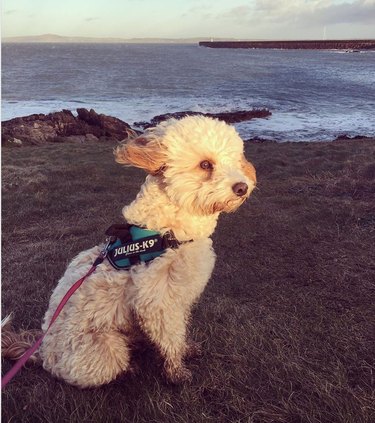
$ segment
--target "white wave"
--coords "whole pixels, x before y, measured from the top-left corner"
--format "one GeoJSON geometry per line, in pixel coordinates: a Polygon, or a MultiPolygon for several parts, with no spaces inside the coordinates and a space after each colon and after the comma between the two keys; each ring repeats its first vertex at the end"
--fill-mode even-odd
{"type": "Polygon", "coordinates": [[[325,141],[332,140],[343,134],[351,136],[360,135],[371,136],[375,136],[375,122],[370,113],[356,112],[352,113],[332,114],[308,114],[279,112],[275,112],[270,118],[264,119],[256,119],[251,121],[239,123],[235,125],[239,133],[244,139],[255,138],[270,139],[280,141],[325,141]]]}

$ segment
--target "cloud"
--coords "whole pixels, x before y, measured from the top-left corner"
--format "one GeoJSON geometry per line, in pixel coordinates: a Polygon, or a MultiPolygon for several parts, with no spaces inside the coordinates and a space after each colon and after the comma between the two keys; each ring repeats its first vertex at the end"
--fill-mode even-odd
{"type": "Polygon", "coordinates": [[[375,0],[354,0],[342,3],[338,3],[331,0],[256,0],[253,5],[242,5],[231,9],[224,13],[221,17],[232,20],[245,24],[270,23],[279,23],[301,25],[330,25],[348,23],[359,23],[366,24],[375,23],[375,0]]]}
{"type": "Polygon", "coordinates": [[[363,24],[375,23],[375,1],[365,1],[356,1],[349,3],[338,4],[323,8],[318,8],[307,14],[305,18],[309,18],[318,23],[330,24],[353,23],[365,23],[363,24]]]}
{"type": "Polygon", "coordinates": [[[99,17],[89,17],[85,19],[86,22],[90,22],[95,21],[99,19],[99,17]]]}
{"type": "Polygon", "coordinates": [[[205,20],[208,19],[215,18],[215,15],[210,11],[211,7],[210,6],[211,2],[204,1],[206,2],[201,1],[198,5],[194,5],[189,8],[181,14],[182,19],[183,18],[197,18],[205,20]]]}
{"type": "Polygon", "coordinates": [[[18,13],[18,10],[14,9],[10,10],[5,11],[5,15],[10,15],[18,13]]]}

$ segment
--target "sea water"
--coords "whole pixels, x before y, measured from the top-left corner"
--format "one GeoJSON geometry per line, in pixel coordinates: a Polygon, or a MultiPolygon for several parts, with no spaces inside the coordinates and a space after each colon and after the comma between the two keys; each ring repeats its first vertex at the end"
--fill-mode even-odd
{"type": "Polygon", "coordinates": [[[257,119],[235,125],[244,139],[258,137],[267,139],[300,141],[331,140],[342,134],[375,136],[375,52],[347,53],[336,51],[308,50],[226,49],[213,49],[191,45],[161,44],[4,44],[2,48],[2,120],[35,113],[47,113],[64,109],[74,110],[80,107],[93,108],[98,112],[118,117],[131,125],[138,121],[147,121],[159,114],[188,110],[206,112],[217,112],[265,108],[272,112],[272,116],[266,119],[257,119]]]}

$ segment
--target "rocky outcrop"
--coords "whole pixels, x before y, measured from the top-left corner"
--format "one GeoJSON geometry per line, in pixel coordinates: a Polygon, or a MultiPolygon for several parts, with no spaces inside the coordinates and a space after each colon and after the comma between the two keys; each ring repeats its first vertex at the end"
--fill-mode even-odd
{"type": "Polygon", "coordinates": [[[362,135],[360,135],[350,136],[346,134],[343,134],[338,136],[332,141],[343,141],[360,140],[367,139],[371,139],[373,138],[368,136],[362,135]]]}
{"type": "Polygon", "coordinates": [[[243,121],[247,121],[256,118],[264,118],[273,114],[267,109],[252,109],[254,110],[238,111],[232,112],[210,113],[205,113],[190,111],[186,111],[171,113],[156,116],[149,122],[135,122],[134,125],[138,127],[142,127],[144,129],[155,126],[161,122],[171,118],[180,119],[187,116],[197,115],[201,115],[209,117],[216,118],[230,124],[239,122],[243,121]]]}
{"type": "Polygon", "coordinates": [[[117,118],[96,113],[93,109],[89,110],[81,108],[77,110],[77,116],[74,116],[72,112],[68,110],[47,114],[35,114],[28,116],[16,118],[2,122],[2,144],[11,146],[30,145],[37,145],[49,142],[63,142],[68,140],[78,142],[86,142],[102,140],[122,140],[134,135],[136,132],[125,122],[117,118]]]}
{"type": "MultiPolygon", "coordinates": [[[[79,143],[112,140],[121,141],[142,132],[133,129],[126,122],[114,117],[96,113],[93,109],[89,110],[80,107],[76,116],[69,110],[46,114],[35,114],[2,122],[2,145],[7,146],[40,145],[49,142],[64,142],[68,141],[79,143]]],[[[138,122],[134,124],[145,129],[154,126],[170,118],[180,118],[191,115],[202,115],[220,119],[228,123],[240,122],[262,117],[268,117],[272,113],[266,109],[255,109],[248,111],[244,111],[217,113],[204,113],[187,111],[172,113],[156,116],[149,122],[138,122]]]]}

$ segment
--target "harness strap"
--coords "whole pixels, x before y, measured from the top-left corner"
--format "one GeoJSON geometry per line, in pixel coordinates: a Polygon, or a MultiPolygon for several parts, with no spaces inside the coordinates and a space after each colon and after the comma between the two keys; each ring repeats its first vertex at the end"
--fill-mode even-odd
{"type": "Polygon", "coordinates": [[[32,355],[40,346],[49,329],[56,320],[65,305],[76,290],[80,287],[87,277],[91,275],[99,264],[102,263],[106,255],[106,246],[101,252],[88,272],[84,276],[74,283],[64,296],[54,313],[47,329],[43,335],[30,347],[14,365],[4,376],[1,381],[3,389],[8,384],[24,365],[27,361],[32,355]]]}

